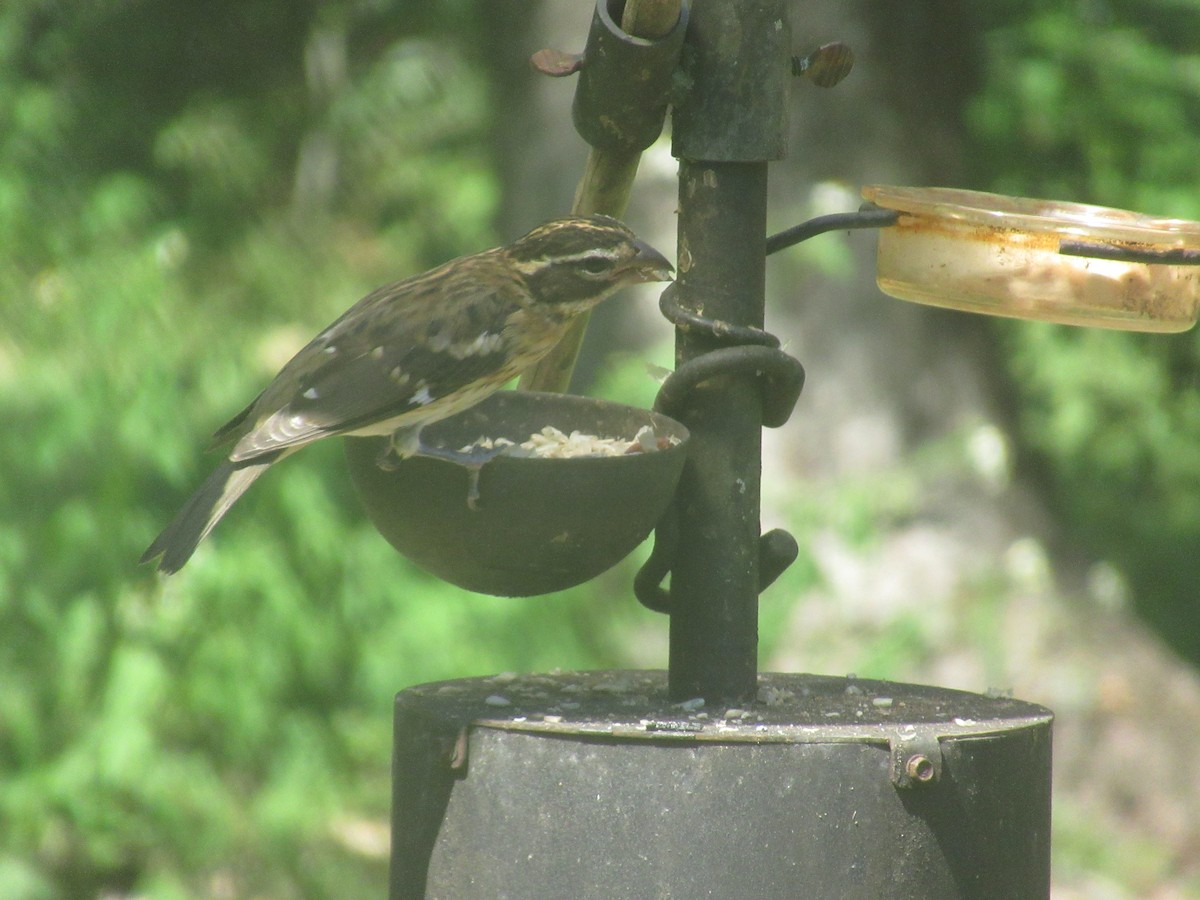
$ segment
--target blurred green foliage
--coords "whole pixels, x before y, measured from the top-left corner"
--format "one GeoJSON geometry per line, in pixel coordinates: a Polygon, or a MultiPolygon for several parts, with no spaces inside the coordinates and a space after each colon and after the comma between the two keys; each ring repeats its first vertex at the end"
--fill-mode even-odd
{"type": "MultiPolygon", "coordinates": [[[[375,285],[493,242],[488,223],[499,194],[486,144],[492,101],[471,0],[209,0],[197,3],[4,1],[0,22],[0,419],[0,871],[2,896],[378,896],[385,870],[392,692],[416,681],[518,670],[624,663],[653,618],[628,600],[631,563],[574,592],[515,602],[466,594],[411,568],[374,534],[355,504],[335,445],[313,447],[257,486],[179,577],[162,581],[133,561],[212,463],[196,450],[321,325],[375,285]]],[[[1178,0],[1060,3],[1008,0],[978,10],[988,36],[987,78],[971,112],[977,183],[1006,191],[1088,200],[1177,215],[1199,216],[1200,4],[1178,0]]],[[[1195,335],[1147,338],[1021,325],[1001,328],[1022,394],[1022,434],[1063,513],[1096,552],[1123,564],[1168,638],[1200,659],[1196,604],[1200,413],[1195,335]]],[[[835,509],[847,539],[868,542],[881,517],[904,514],[913,485],[892,481],[892,492],[842,496],[822,514],[796,504],[797,535],[835,509]]],[[[654,388],[637,359],[614,367],[597,392],[646,404],[654,388]]],[[[803,554],[782,585],[797,595],[817,577],[803,554]]],[[[916,631],[877,651],[881,658],[926,644],[916,631]]],[[[764,606],[765,651],[787,608],[764,606]]]]}
{"type": "MultiPolygon", "coordinates": [[[[1007,193],[1083,201],[1190,219],[1200,219],[1200,7],[1194,0],[1084,0],[1072,3],[1011,0],[978,9],[987,37],[986,79],[969,112],[974,145],[970,153],[976,184],[1007,193]]],[[[1020,438],[1031,470],[1035,471],[1066,525],[1090,555],[1112,560],[1127,573],[1139,610],[1174,647],[1193,661],[1200,661],[1200,606],[1195,600],[1200,579],[1200,401],[1200,332],[1147,336],[1008,322],[999,326],[1019,395],[1020,438]]]]}

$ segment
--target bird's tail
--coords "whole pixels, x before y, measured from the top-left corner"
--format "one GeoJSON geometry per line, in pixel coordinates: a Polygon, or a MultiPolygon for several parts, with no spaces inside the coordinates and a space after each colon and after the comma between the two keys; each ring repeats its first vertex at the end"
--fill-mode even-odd
{"type": "Polygon", "coordinates": [[[169,525],[158,536],[141,557],[139,563],[146,563],[160,557],[156,568],[167,575],[178,571],[190,558],[198,545],[208,534],[234,503],[250,486],[280,455],[274,454],[267,458],[260,457],[249,463],[226,462],[217,468],[191,497],[169,525]]]}

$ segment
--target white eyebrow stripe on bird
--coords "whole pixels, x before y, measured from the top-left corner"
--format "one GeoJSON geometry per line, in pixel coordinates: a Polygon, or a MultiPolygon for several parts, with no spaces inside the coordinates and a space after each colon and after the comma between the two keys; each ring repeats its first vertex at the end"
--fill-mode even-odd
{"type": "Polygon", "coordinates": [[[521,275],[530,276],[544,269],[549,264],[576,262],[599,257],[613,261],[619,260],[620,256],[617,250],[606,248],[592,248],[573,254],[558,255],[551,257],[540,257],[535,259],[523,260],[514,259],[509,262],[521,275]]]}
{"type": "Polygon", "coordinates": [[[616,249],[602,248],[597,247],[585,250],[578,253],[562,255],[554,257],[555,261],[560,262],[574,262],[599,257],[611,260],[617,260],[620,255],[616,249]]]}

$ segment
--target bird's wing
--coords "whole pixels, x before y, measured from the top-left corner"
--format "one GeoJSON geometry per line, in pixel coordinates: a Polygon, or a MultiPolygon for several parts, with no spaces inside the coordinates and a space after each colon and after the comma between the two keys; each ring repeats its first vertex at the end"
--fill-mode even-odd
{"type": "Polygon", "coordinates": [[[329,435],[357,431],[376,423],[393,422],[396,428],[442,417],[452,411],[437,402],[480,381],[504,374],[513,362],[511,320],[518,308],[509,289],[482,294],[471,284],[449,292],[423,277],[383,288],[363,299],[299,352],[244,413],[217,435],[237,439],[229,459],[240,462],[329,435]]]}

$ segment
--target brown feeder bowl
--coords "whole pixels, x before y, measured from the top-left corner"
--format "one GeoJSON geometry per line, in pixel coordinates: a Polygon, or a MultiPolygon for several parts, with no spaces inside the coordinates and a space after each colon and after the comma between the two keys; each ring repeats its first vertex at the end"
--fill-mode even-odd
{"type": "Polygon", "coordinates": [[[563,431],[632,440],[641,427],[651,425],[663,448],[613,457],[540,458],[499,454],[478,471],[478,498],[473,509],[469,504],[472,470],[462,463],[428,456],[412,456],[388,471],[377,465],[386,438],[351,438],[344,441],[352,479],[375,527],[401,554],[442,579],[472,591],[501,596],[527,596],[560,590],[582,583],[618,563],[649,535],[671,501],[686,455],[688,431],[673,419],[647,410],[571,395],[507,390],[493,395],[469,410],[425,427],[420,435],[423,448],[452,451],[477,443],[483,438],[505,438],[519,444],[549,425],[563,431]]]}

